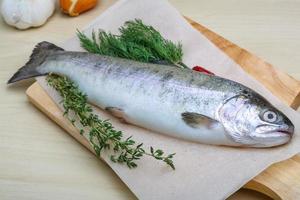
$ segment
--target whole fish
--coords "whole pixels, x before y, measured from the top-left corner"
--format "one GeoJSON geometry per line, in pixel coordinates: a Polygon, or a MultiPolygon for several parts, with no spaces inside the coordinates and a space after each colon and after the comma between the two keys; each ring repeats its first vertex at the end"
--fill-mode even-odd
{"type": "Polygon", "coordinates": [[[51,73],[66,76],[78,85],[79,89],[87,95],[90,102],[109,112],[113,115],[124,120],[129,123],[162,133],[197,142],[208,144],[253,147],[270,147],[284,144],[290,141],[294,131],[294,127],[291,121],[258,93],[236,82],[219,77],[200,73],[189,69],[182,69],[172,66],[144,63],[118,58],[98,55],[85,52],[77,52],[65,51],[61,48],[47,42],[41,42],[35,47],[28,63],[17,71],[7,83],[11,83],[25,79],[45,75],[51,73]]]}

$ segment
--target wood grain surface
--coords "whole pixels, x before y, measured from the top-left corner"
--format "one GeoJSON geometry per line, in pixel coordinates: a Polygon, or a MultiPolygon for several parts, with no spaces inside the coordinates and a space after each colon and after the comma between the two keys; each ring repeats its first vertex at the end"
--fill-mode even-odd
{"type": "MultiPolygon", "coordinates": [[[[14,72],[27,61],[34,45],[42,40],[46,40],[58,44],[73,36],[77,28],[81,29],[109,6],[116,0],[101,0],[94,9],[75,18],[71,18],[60,13],[59,8],[44,26],[24,31],[20,31],[8,26],[0,19],[0,80],[2,84],[0,88],[0,108],[1,112],[0,119],[0,200],[26,199],[37,200],[59,199],[63,200],[72,199],[115,199],[122,200],[135,199],[133,194],[111,170],[107,165],[97,159],[77,142],[30,104],[24,94],[25,89],[33,83],[29,81],[6,88],[5,83],[14,72]]],[[[214,0],[207,1],[203,0],[169,0],[181,13],[197,21],[237,44],[269,61],[279,69],[300,80],[300,0],[245,0],[241,1],[231,0],[224,1],[214,0]]],[[[253,191],[241,189],[228,199],[233,200],[269,200],[271,199],[253,191]]]]}

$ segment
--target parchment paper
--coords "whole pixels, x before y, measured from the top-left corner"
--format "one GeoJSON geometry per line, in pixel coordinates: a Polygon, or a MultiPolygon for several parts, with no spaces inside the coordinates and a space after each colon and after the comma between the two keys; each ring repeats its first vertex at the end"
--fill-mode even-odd
{"type": "MultiPolygon", "coordinates": [[[[97,108],[96,112],[105,119],[110,118],[117,129],[123,130],[125,136],[132,136],[136,141],[144,143],[145,147],[150,146],[164,149],[168,153],[177,152],[174,160],[176,167],[175,172],[163,164],[150,158],[144,158],[138,163],[139,167],[131,171],[125,166],[112,163],[103,155],[104,159],[136,195],[139,199],[224,199],[237,190],[271,164],[289,158],[300,151],[299,127],[300,117],[298,113],[282,103],[258,82],[250,77],[233,61],[216,47],[207,39],[189,25],[177,10],[164,0],[120,0],[86,27],[85,33],[90,34],[92,30],[102,29],[117,33],[119,28],[125,21],[137,18],[142,19],[146,24],[150,24],[160,31],[163,36],[173,41],[179,41],[183,44],[184,62],[189,66],[201,65],[223,77],[237,81],[255,90],[261,94],[281,110],[292,120],[296,127],[295,135],[291,143],[278,148],[264,149],[244,149],[197,144],[165,136],[137,127],[123,124],[97,108]]],[[[75,36],[61,46],[66,49],[82,51],[75,36]]],[[[45,84],[43,77],[38,80],[56,103],[60,99],[56,92],[45,84]]]]}

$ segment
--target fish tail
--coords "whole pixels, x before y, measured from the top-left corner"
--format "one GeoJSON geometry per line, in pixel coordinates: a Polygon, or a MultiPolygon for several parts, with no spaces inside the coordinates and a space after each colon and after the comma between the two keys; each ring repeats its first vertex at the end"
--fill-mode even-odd
{"type": "Polygon", "coordinates": [[[35,47],[32,53],[28,62],[22,67],[8,80],[7,84],[13,83],[22,80],[34,77],[45,75],[39,72],[38,72],[37,68],[41,65],[50,54],[50,53],[58,51],[63,51],[65,50],[51,43],[44,41],[39,43],[35,46],[35,47]]]}

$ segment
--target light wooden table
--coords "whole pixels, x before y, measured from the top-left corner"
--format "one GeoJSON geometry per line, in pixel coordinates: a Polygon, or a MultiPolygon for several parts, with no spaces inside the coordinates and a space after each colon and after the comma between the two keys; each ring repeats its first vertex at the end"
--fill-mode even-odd
{"type": "MultiPolygon", "coordinates": [[[[46,117],[28,102],[24,93],[26,88],[33,82],[31,81],[7,88],[5,84],[8,79],[28,58],[34,45],[42,40],[46,40],[55,43],[59,43],[74,35],[76,28],[80,29],[104,10],[115,1],[102,0],[98,6],[93,10],[76,18],[71,18],[61,14],[58,10],[44,27],[23,31],[19,31],[7,26],[4,22],[0,20],[0,80],[2,84],[0,88],[0,108],[1,112],[0,119],[0,199],[97,199],[136,199],[133,195],[113,172],[103,163],[95,157],[61,129],[46,117]]],[[[207,1],[203,0],[169,0],[183,14],[199,22],[230,40],[258,55],[296,78],[300,80],[300,1],[292,0],[286,1],[272,0],[245,0],[241,1],[233,0],[222,1],[216,0],[207,1]]],[[[269,199],[252,191],[251,191],[240,190],[229,199],[269,199]]]]}

